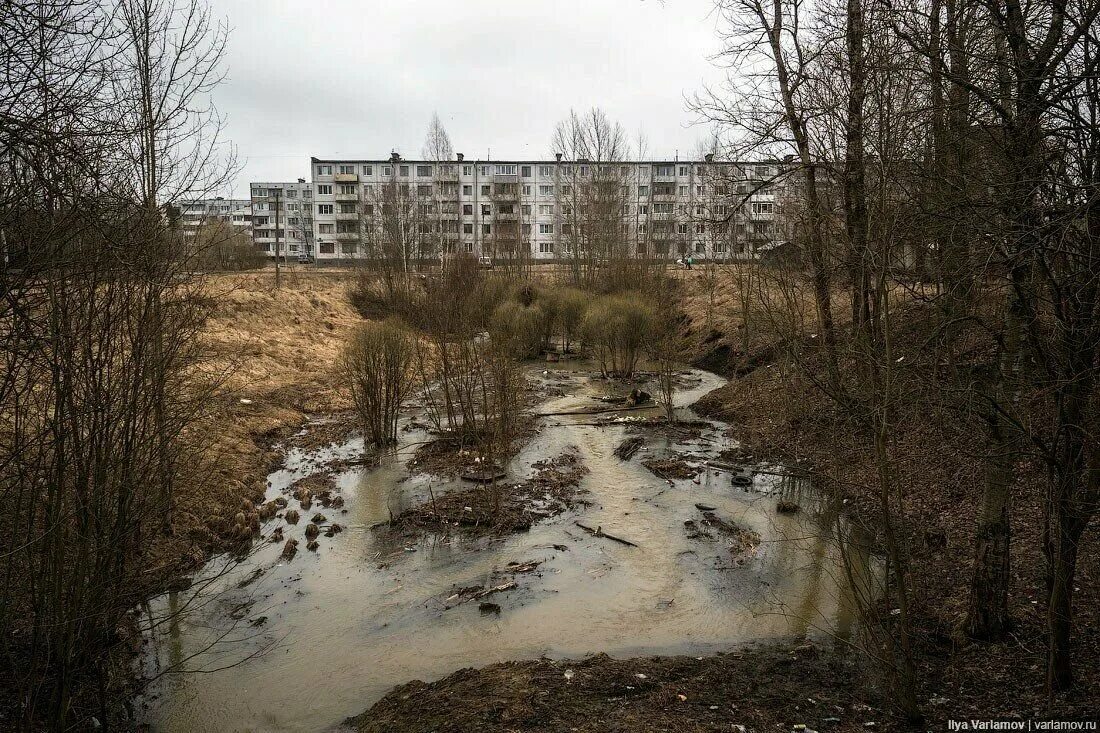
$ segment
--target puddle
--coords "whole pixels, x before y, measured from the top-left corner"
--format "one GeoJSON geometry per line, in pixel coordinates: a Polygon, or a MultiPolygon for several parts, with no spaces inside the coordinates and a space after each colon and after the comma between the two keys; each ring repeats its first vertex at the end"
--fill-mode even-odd
{"type": "MultiPolygon", "coordinates": [[[[838,514],[814,499],[801,481],[773,473],[755,475],[751,489],[733,487],[728,471],[708,468],[696,478],[670,482],[651,473],[640,461],[674,450],[701,464],[727,446],[716,424],[693,440],[647,435],[645,447],[629,461],[620,461],[612,452],[629,433],[629,420],[658,411],[619,412],[621,423],[598,428],[593,415],[543,417],[544,430],[510,463],[509,472],[518,479],[528,475],[534,462],[574,447],[590,472],[581,483],[591,506],[536,524],[529,532],[499,539],[428,536],[410,547],[376,524],[447,487],[442,480],[409,475],[403,466],[417,443],[428,439],[422,430],[403,431],[401,452],[375,468],[350,470],[336,476],[347,512],[314,506],[297,526],[284,526],[284,534],[302,542],[293,562],[280,561],[281,544],[262,544],[245,563],[225,571],[226,559],[214,559],[190,590],[153,599],[147,610],[155,620],[186,607],[189,612],[155,625],[141,663],[148,676],[174,668],[198,673],[160,675],[136,704],[140,719],[156,731],[311,731],[337,729],[344,718],[362,712],[392,687],[412,679],[434,680],[457,669],[511,659],[587,655],[702,654],[785,637],[850,635],[854,624],[846,573],[836,546],[838,514]],[[703,518],[696,502],[712,507],[715,516],[760,535],[760,545],[738,566],[722,539],[690,539],[684,523],[703,518]],[[500,605],[500,614],[480,612],[476,599],[448,609],[457,588],[495,585],[515,579],[516,587],[485,599],[500,605]],[[305,551],[305,518],[318,511],[347,529],[333,538],[321,537],[319,552],[305,551]],[[633,548],[584,532],[575,520],[638,544],[633,548]],[[508,562],[541,561],[535,571],[508,575],[508,562]],[[798,502],[801,511],[789,515],[775,512],[780,496],[798,502]],[[263,575],[240,588],[261,567],[263,575]]],[[[552,395],[537,409],[543,413],[607,407],[595,398],[622,391],[586,373],[589,365],[554,364],[531,372],[552,395]]],[[[355,441],[314,453],[290,451],[284,468],[271,474],[268,498],[283,495],[284,487],[335,459],[357,457],[363,443],[355,441]]],[[[715,375],[693,370],[676,403],[687,405],[724,382],[715,375]]],[[[277,519],[264,526],[265,535],[284,523],[277,519]]]]}

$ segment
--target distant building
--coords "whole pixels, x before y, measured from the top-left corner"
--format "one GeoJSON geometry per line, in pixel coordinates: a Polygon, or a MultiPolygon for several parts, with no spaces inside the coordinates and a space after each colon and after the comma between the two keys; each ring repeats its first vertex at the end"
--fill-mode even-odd
{"type": "Polygon", "coordinates": [[[314,256],[315,250],[313,184],[300,177],[296,182],[255,182],[250,184],[251,196],[252,237],[258,249],[274,259],[277,247],[282,257],[314,256]]]}
{"type": "Polygon", "coordinates": [[[249,232],[251,228],[251,202],[247,199],[229,199],[218,197],[207,199],[186,201],[179,203],[179,229],[186,240],[193,239],[198,230],[203,226],[215,222],[227,223],[242,231],[249,232]]]}
{"type": "Polygon", "coordinates": [[[539,160],[493,161],[466,160],[459,153],[453,161],[406,160],[395,153],[385,160],[311,159],[314,234],[318,261],[373,257],[385,247],[401,246],[411,259],[429,259],[452,253],[545,260],[570,258],[584,252],[605,252],[616,246],[615,254],[670,259],[690,254],[696,258],[733,259],[754,257],[758,248],[782,238],[775,222],[782,187],[770,182],[779,177],[781,163],[764,161],[750,163],[662,160],[635,161],[539,160]]]}

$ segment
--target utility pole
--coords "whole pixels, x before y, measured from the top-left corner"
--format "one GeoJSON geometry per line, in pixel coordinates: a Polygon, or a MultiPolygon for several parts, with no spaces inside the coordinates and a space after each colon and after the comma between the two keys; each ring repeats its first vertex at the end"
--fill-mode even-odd
{"type": "Polygon", "coordinates": [[[273,194],[275,210],[274,222],[275,228],[275,286],[277,290],[281,284],[281,266],[280,262],[281,252],[281,244],[279,234],[279,210],[281,189],[271,189],[269,193],[273,194]]]}

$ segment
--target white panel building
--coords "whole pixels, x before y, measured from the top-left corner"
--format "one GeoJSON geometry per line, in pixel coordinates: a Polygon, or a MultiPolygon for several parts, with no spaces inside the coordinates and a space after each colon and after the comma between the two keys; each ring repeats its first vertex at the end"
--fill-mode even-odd
{"type": "Polygon", "coordinates": [[[420,227],[425,258],[456,252],[502,257],[522,253],[540,261],[571,257],[574,246],[584,246],[578,230],[589,230],[601,202],[614,201],[615,213],[603,212],[621,231],[626,254],[667,258],[688,255],[717,259],[753,257],[757,249],[774,244],[780,235],[775,226],[778,187],[769,183],[780,172],[778,162],[739,163],[696,161],[591,162],[582,160],[467,161],[460,153],[455,161],[405,160],[395,153],[388,159],[362,160],[311,159],[314,229],[318,261],[367,257],[387,226],[420,227]],[[400,222],[384,192],[394,190],[394,185],[407,190],[414,222],[400,222]]]}
{"type": "Polygon", "coordinates": [[[247,233],[251,228],[251,208],[249,199],[228,199],[216,196],[216,198],[185,201],[179,204],[180,215],[179,228],[185,239],[191,239],[202,226],[215,222],[225,222],[247,233]]]}
{"type": "Polygon", "coordinates": [[[251,197],[250,204],[253,240],[259,250],[274,258],[277,250],[282,257],[314,256],[314,223],[313,184],[300,177],[296,182],[250,182],[251,197]]]}

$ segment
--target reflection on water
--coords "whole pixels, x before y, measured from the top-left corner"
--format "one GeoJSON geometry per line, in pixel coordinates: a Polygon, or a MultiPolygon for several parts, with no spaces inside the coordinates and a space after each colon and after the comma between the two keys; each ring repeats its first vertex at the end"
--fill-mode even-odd
{"type": "MultiPolygon", "coordinates": [[[[151,618],[172,618],[154,629],[144,663],[147,674],[182,668],[202,673],[161,675],[140,702],[145,720],[157,731],[314,731],[336,727],[345,717],[361,712],[393,686],[415,678],[433,680],[462,667],[518,658],[579,656],[599,651],[621,656],[649,653],[708,653],[740,644],[787,637],[830,635],[842,640],[852,633],[853,611],[849,574],[865,583],[868,558],[855,552],[843,563],[836,538],[848,531],[836,509],[810,495],[804,482],[778,471],[756,474],[752,489],[733,488],[728,471],[710,468],[693,481],[667,482],[641,466],[641,459],[675,449],[702,463],[728,445],[717,424],[694,440],[648,436],[646,448],[628,463],[611,454],[627,433],[628,422],[597,428],[590,417],[544,417],[544,430],[512,461],[511,474],[524,477],[534,462],[574,447],[590,471],[582,485],[591,504],[579,513],[546,521],[519,535],[492,539],[429,536],[408,547],[384,528],[370,529],[410,505],[453,487],[437,479],[410,475],[403,468],[413,445],[427,438],[416,430],[403,432],[404,449],[377,468],[338,475],[348,514],[320,509],[348,530],[322,542],[319,553],[301,551],[291,563],[280,560],[281,544],[264,544],[245,562],[228,570],[225,560],[215,560],[191,590],[154,600],[151,618]],[[701,518],[695,503],[712,504],[718,517],[758,533],[763,541],[753,557],[740,566],[721,540],[688,539],[684,522],[701,518]],[[491,597],[503,609],[499,615],[481,615],[476,601],[449,608],[456,588],[502,583],[510,561],[542,560],[536,572],[514,576],[517,588],[491,597]],[[634,549],[580,531],[572,521],[576,518],[637,543],[634,549]],[[779,496],[799,503],[799,513],[778,514],[775,508],[779,496]]],[[[592,407],[609,386],[564,367],[534,374],[542,383],[565,393],[544,403],[543,413],[592,407]]],[[[356,441],[314,455],[291,451],[284,467],[270,476],[269,498],[330,460],[355,456],[363,444],[356,441]]],[[[722,383],[716,376],[693,371],[693,385],[677,397],[686,405],[722,383]]],[[[283,527],[287,537],[301,537],[304,524],[283,527]]],[[[274,519],[264,532],[284,524],[274,519]]]]}

